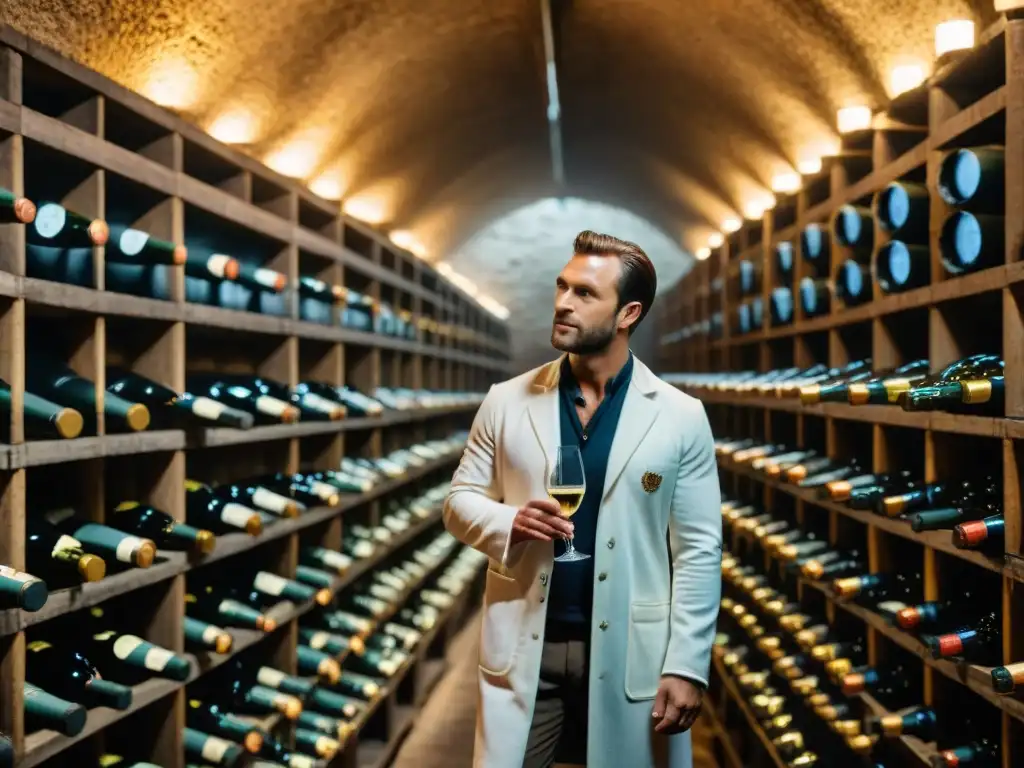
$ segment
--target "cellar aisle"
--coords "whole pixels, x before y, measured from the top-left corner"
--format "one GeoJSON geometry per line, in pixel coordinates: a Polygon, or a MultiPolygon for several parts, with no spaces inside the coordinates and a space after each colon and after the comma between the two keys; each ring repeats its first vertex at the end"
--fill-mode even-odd
{"type": "MultiPolygon", "coordinates": [[[[451,645],[448,652],[449,670],[436,687],[418,717],[415,725],[397,755],[391,768],[470,768],[476,712],[474,689],[476,682],[477,648],[479,633],[479,613],[466,626],[451,645]]],[[[699,721],[694,730],[694,768],[719,768],[710,750],[713,737],[709,728],[699,721]]]]}

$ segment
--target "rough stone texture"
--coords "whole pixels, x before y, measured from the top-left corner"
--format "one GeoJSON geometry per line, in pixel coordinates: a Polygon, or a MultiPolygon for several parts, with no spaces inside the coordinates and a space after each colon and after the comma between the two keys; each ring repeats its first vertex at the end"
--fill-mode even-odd
{"type": "MultiPolygon", "coordinates": [[[[450,256],[448,262],[460,273],[471,276],[484,292],[501,298],[509,310],[514,362],[521,371],[550,360],[558,354],[550,345],[555,278],[571,255],[573,239],[583,228],[604,232],[639,244],[652,260],[657,270],[660,294],[669,289],[692,265],[692,258],[650,223],[623,209],[575,198],[561,199],[548,198],[526,206],[493,222],[450,256]]],[[[655,363],[654,343],[657,336],[656,319],[653,314],[646,318],[634,336],[632,345],[635,353],[649,364],[655,363]]]]}
{"type": "MultiPolygon", "coordinates": [[[[254,113],[256,134],[248,150],[262,160],[297,141],[308,142],[307,179],[326,171],[339,173],[347,195],[377,204],[390,226],[414,230],[433,254],[446,254],[498,216],[551,193],[539,0],[287,0],[3,0],[0,19],[146,95],[162,88],[183,112],[205,127],[232,108],[254,113]]],[[[559,72],[569,194],[628,207],[692,249],[703,243],[713,226],[765,185],[780,167],[793,164],[808,147],[833,143],[835,110],[853,101],[884,105],[888,70],[909,55],[931,66],[935,23],[952,17],[974,17],[980,29],[994,19],[992,0],[551,0],[558,10],[559,72]]],[[[471,271],[486,276],[490,265],[481,260],[471,271]]]]}

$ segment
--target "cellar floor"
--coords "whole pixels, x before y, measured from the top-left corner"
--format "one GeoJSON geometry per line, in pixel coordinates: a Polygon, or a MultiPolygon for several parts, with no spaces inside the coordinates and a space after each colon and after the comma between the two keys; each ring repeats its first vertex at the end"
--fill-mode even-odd
{"type": "MultiPolygon", "coordinates": [[[[391,768],[467,768],[471,767],[476,710],[474,688],[476,684],[477,648],[479,633],[479,616],[470,621],[449,647],[448,660],[449,670],[439,682],[417,719],[414,727],[404,742],[391,768]]],[[[694,768],[719,768],[711,752],[712,731],[699,721],[694,728],[694,768]]]]}

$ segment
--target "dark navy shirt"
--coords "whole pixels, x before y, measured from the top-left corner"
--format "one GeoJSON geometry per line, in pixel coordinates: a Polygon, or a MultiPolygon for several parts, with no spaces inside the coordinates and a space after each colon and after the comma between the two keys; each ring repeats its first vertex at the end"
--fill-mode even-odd
{"type": "MultiPolygon", "coordinates": [[[[548,620],[568,624],[589,625],[592,607],[595,548],[598,516],[603,495],[609,456],[633,369],[633,357],[631,352],[627,364],[606,384],[604,398],[584,429],[575,406],[586,404],[567,357],[563,361],[559,384],[561,446],[578,445],[583,460],[586,482],[586,491],[581,505],[571,519],[575,527],[574,546],[578,551],[591,555],[589,559],[573,562],[555,563],[549,590],[548,620]]],[[[555,540],[555,556],[565,551],[565,541],[555,540]]]]}

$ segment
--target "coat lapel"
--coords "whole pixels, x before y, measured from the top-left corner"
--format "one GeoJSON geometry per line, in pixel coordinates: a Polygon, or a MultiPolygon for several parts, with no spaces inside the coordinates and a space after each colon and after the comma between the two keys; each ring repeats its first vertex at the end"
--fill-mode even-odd
{"type": "Polygon", "coordinates": [[[609,457],[602,499],[606,500],[630,459],[646,436],[655,422],[660,410],[657,398],[656,379],[649,369],[634,357],[634,369],[629,388],[626,395],[609,457]]]}
{"type": "Polygon", "coordinates": [[[527,405],[528,417],[545,459],[545,472],[550,471],[560,439],[560,427],[558,393],[558,382],[562,360],[560,358],[540,368],[532,384],[532,394],[527,405]]]}

